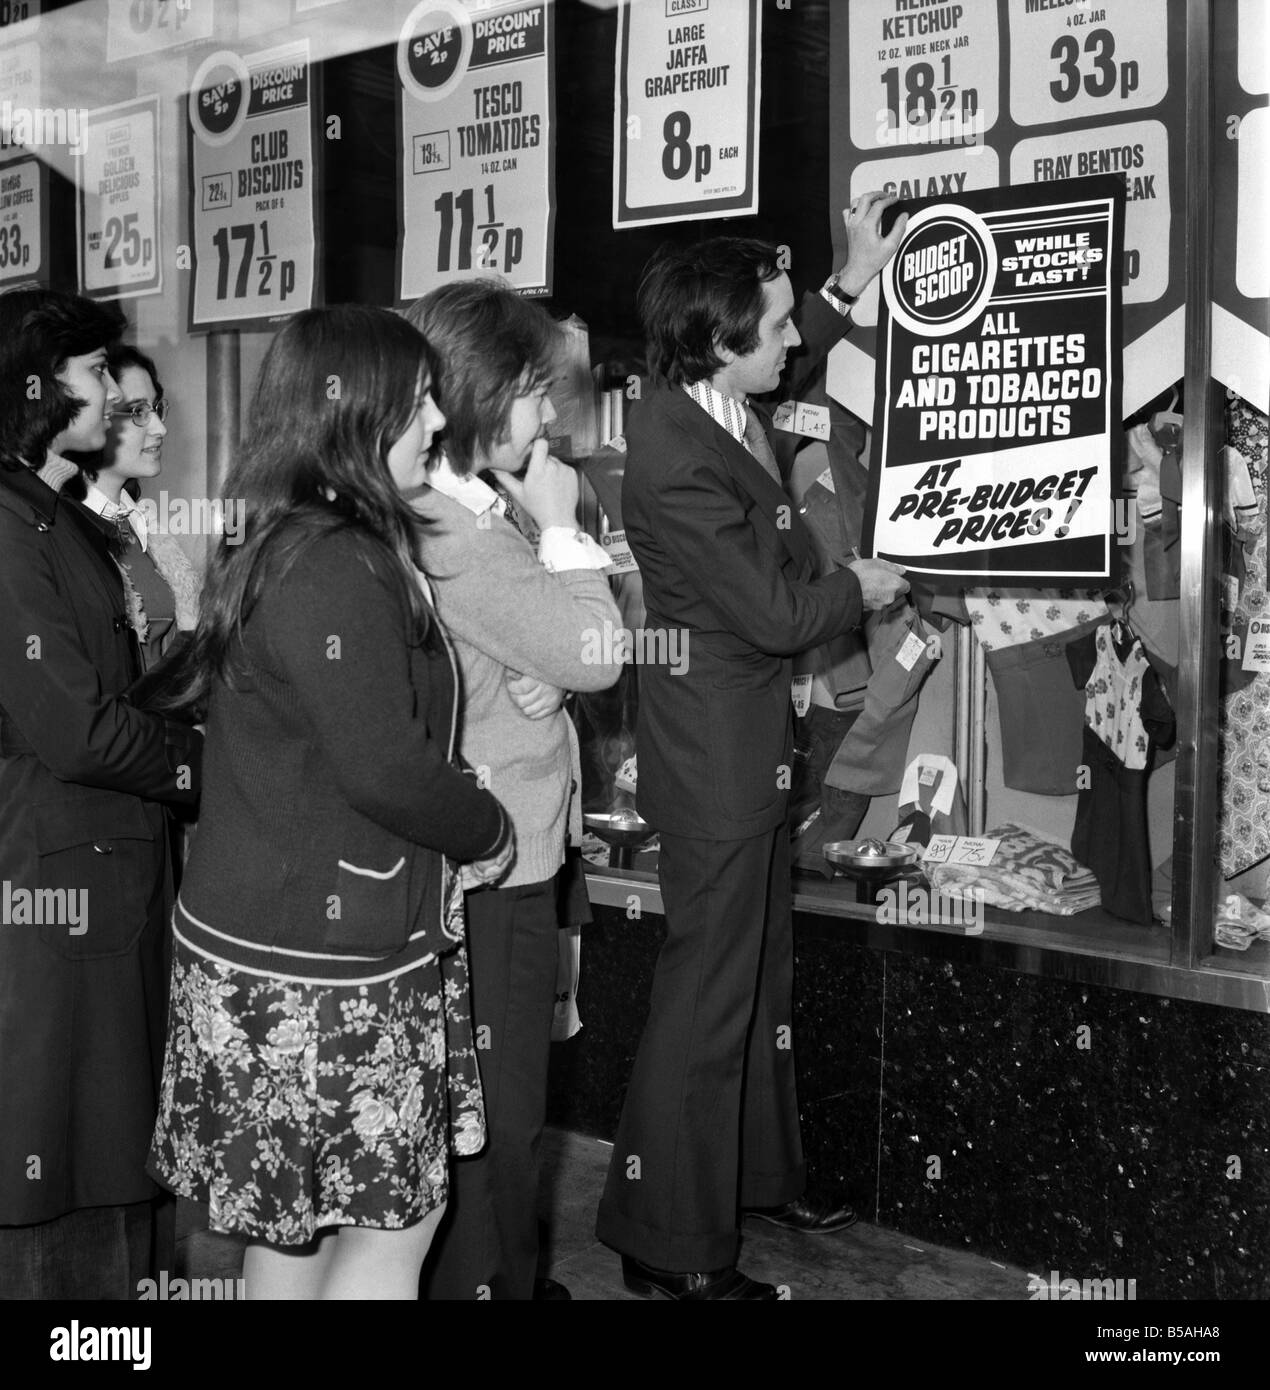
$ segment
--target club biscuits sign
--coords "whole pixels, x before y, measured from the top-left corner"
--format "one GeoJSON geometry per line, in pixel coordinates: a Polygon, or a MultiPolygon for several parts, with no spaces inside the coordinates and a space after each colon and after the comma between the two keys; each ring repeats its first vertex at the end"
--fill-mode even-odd
{"type": "Polygon", "coordinates": [[[997,271],[996,245],[981,219],[969,210],[945,204],[928,208],[912,217],[904,240],[897,252],[895,274],[883,278],[889,311],[910,331],[925,336],[944,336],[958,331],[978,317],[992,293],[997,271]]]}

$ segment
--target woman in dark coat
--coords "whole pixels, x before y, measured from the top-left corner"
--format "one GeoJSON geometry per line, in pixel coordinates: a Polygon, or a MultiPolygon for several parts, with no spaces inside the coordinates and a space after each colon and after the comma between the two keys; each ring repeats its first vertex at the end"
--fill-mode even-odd
{"type": "Polygon", "coordinates": [[[202,737],[188,726],[133,707],[124,694],[142,671],[121,575],[102,536],[77,505],[58,498],[60,488],[76,471],[63,452],[101,449],[109,412],[122,399],[106,365],[106,349],[118,332],[115,317],[88,301],[41,289],[0,295],[0,1298],[128,1298],[148,1271],[151,1201],[157,1190],[144,1171],[155,1110],[164,1013],[163,935],[170,874],[162,804],[192,805],[197,795],[202,737]]]}

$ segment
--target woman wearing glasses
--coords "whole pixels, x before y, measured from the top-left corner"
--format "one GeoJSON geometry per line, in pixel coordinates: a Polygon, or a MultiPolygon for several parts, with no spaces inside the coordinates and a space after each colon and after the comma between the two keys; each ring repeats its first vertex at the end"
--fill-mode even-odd
{"type": "Polygon", "coordinates": [[[117,343],[108,353],[107,364],[123,398],[110,412],[110,426],[102,453],[81,458],[81,475],[67,486],[68,494],[81,500],[105,535],[122,573],[130,622],[137,635],[147,670],[167,651],[178,632],[191,632],[197,624],[201,578],[173,537],[151,525],[145,508],[138,504],[139,483],[159,476],[168,409],[154,361],[134,347],[117,343]]]}

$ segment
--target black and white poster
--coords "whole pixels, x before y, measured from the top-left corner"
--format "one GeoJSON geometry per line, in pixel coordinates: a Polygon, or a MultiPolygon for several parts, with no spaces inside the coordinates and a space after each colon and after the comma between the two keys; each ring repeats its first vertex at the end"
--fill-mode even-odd
{"type": "Polygon", "coordinates": [[[191,212],[196,267],[189,325],[192,329],[263,323],[318,303],[316,243],[317,227],[313,124],[315,107],[308,40],[244,56],[226,49],[212,54],[200,64],[189,89],[191,212]]]}
{"type": "Polygon", "coordinates": [[[761,90],[761,7],[757,0],[624,0],[619,13],[615,93],[613,225],[617,228],[756,214],[758,206],[758,118],[761,90]]]}
{"type": "Polygon", "coordinates": [[[498,275],[526,296],[547,296],[552,288],[554,221],[554,154],[551,134],[553,91],[553,6],[545,3],[460,3],[456,0],[424,0],[411,13],[401,31],[397,48],[400,142],[398,303],[409,303],[451,279],[498,275]]]}
{"type": "Polygon", "coordinates": [[[1123,243],[1124,187],[1115,177],[1103,176],[912,202],[904,239],[883,275],[878,330],[875,424],[864,541],[867,554],[896,561],[927,581],[1030,584],[1108,581],[1112,565],[1114,488],[1123,438],[1120,426],[1120,273],[1123,243]]]}
{"type": "Polygon", "coordinates": [[[91,298],[113,299],[162,292],[161,216],[161,182],[159,170],[159,97],[154,95],[91,112],[85,117],[79,168],[77,211],[80,290],[91,298]]]}

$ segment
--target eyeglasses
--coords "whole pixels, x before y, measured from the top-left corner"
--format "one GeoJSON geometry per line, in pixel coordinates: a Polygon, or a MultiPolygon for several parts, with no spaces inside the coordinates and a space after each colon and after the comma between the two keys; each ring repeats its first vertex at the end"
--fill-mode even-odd
{"type": "Polygon", "coordinates": [[[152,414],[157,415],[160,422],[164,422],[169,412],[169,403],[163,398],[152,405],[144,401],[139,401],[124,409],[109,412],[111,418],[129,418],[139,427],[143,428],[148,424],[152,414]]]}

